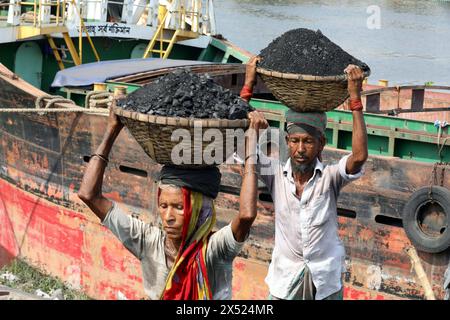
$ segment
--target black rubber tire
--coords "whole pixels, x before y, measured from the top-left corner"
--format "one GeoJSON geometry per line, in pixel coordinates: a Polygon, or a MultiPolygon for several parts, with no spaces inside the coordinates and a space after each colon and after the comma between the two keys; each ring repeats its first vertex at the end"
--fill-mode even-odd
{"type": "Polygon", "coordinates": [[[430,202],[429,195],[430,187],[424,187],[419,189],[411,195],[403,210],[403,218],[402,216],[404,230],[412,243],[418,250],[430,253],[438,253],[444,251],[450,247],[450,191],[444,187],[436,186],[432,186],[432,199],[441,206],[445,213],[446,217],[446,229],[438,238],[430,237],[421,230],[417,222],[417,217],[420,208],[430,202]]]}

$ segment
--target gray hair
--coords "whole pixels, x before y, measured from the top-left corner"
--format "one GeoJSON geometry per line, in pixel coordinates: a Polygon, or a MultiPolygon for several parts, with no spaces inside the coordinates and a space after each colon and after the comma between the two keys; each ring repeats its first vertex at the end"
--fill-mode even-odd
{"type": "Polygon", "coordinates": [[[165,190],[170,188],[172,189],[176,189],[180,191],[183,189],[181,187],[174,184],[165,184],[160,181],[158,183],[158,188],[162,189],[160,190],[165,190]]]}

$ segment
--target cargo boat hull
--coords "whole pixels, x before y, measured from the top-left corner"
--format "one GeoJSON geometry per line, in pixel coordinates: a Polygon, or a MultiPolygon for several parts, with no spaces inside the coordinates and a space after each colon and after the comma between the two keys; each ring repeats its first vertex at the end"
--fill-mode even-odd
{"type": "MultiPolygon", "coordinates": [[[[106,127],[107,118],[101,115],[66,113],[36,115],[0,113],[0,244],[4,261],[14,258],[23,259],[80,289],[96,299],[116,299],[120,292],[130,299],[144,298],[139,261],[126,250],[77,197],[77,193],[87,161],[101,140],[106,127]]],[[[402,209],[413,190],[429,185],[433,164],[391,157],[371,155],[367,164],[365,177],[343,189],[339,201],[339,234],[346,247],[345,299],[425,299],[423,284],[419,281],[405,250],[412,246],[401,225],[402,209]]],[[[110,164],[106,172],[104,190],[106,196],[120,203],[130,213],[150,223],[155,222],[156,175],[160,166],[150,160],[127,130],[123,130],[112,151],[110,164]]],[[[234,264],[233,299],[266,299],[268,292],[264,280],[273,247],[274,235],[273,204],[262,186],[259,191],[258,214],[248,242],[234,264]]],[[[216,202],[218,209],[218,227],[226,225],[237,212],[240,181],[239,166],[220,166],[223,175],[221,192],[216,202]]],[[[19,80],[2,75],[0,79],[0,103],[2,107],[33,108],[36,97],[44,93],[19,80]]],[[[447,250],[437,254],[418,252],[420,260],[436,298],[443,299],[443,277],[450,255],[447,250]]],[[[328,146],[323,156],[329,163],[335,162],[349,152],[328,146]]],[[[445,179],[445,187],[450,189],[450,180],[445,179]]],[[[236,82],[235,89],[242,85],[236,82]]]]}

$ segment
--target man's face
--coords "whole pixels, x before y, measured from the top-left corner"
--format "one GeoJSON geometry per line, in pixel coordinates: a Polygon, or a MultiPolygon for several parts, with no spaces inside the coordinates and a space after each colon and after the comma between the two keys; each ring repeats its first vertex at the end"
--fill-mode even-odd
{"type": "Polygon", "coordinates": [[[293,133],[287,135],[286,139],[289,150],[289,155],[291,159],[291,163],[294,171],[300,171],[301,173],[305,173],[311,169],[312,169],[315,164],[315,161],[319,154],[324,148],[324,138],[320,139],[316,137],[306,133],[293,133]]]}
{"type": "Polygon", "coordinates": [[[182,232],[184,221],[184,214],[183,195],[180,189],[171,187],[166,187],[161,190],[159,198],[159,206],[158,208],[162,222],[163,228],[166,232],[169,239],[173,241],[180,241],[182,236],[182,232]]]}

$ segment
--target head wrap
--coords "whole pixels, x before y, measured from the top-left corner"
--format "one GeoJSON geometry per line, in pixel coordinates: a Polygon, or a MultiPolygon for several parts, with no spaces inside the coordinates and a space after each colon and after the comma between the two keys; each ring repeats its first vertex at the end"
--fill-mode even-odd
{"type": "Polygon", "coordinates": [[[220,188],[221,174],[218,168],[214,166],[197,168],[193,169],[189,168],[189,169],[176,166],[165,165],[161,170],[159,178],[162,184],[172,184],[181,187],[185,187],[191,190],[199,192],[211,198],[216,198],[220,188]]]}
{"type": "Polygon", "coordinates": [[[290,109],[286,113],[286,130],[289,134],[294,133],[307,133],[314,136],[324,136],[326,128],[327,122],[327,117],[325,112],[306,112],[302,113],[294,111],[290,109]]]}

